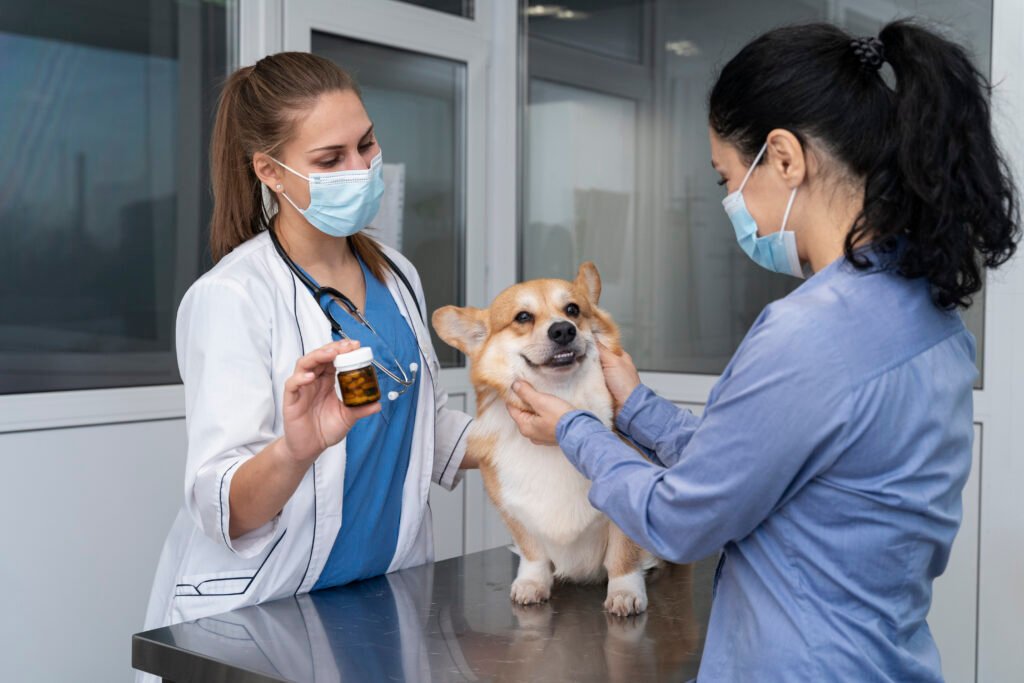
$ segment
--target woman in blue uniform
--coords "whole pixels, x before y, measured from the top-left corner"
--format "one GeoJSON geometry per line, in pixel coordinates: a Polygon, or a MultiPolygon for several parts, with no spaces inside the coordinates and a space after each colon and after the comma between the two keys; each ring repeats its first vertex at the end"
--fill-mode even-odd
{"type": "Polygon", "coordinates": [[[383,190],[383,152],[354,80],[334,63],[309,53],[286,52],[268,56],[231,74],[221,94],[211,148],[214,205],[209,242],[216,265],[190,287],[179,308],[176,334],[179,365],[184,383],[188,442],[183,504],[167,540],[153,584],[146,629],[196,619],[422,564],[433,560],[433,532],[428,497],[432,482],[452,489],[475,462],[465,454],[469,415],[448,408],[438,363],[425,322],[426,307],[419,273],[402,254],[376,241],[366,230],[379,209],[383,190]],[[383,398],[367,407],[347,408],[336,396],[335,358],[360,346],[372,349],[383,398]]]}
{"type": "Polygon", "coordinates": [[[961,492],[970,470],[975,343],[955,309],[968,305],[982,283],[982,264],[992,269],[1013,255],[1018,235],[1017,197],[991,132],[987,85],[961,47],[909,22],[886,25],[878,38],[853,38],[832,25],[811,25],[774,30],[754,40],[725,66],[711,92],[709,110],[712,161],[729,193],[723,202],[741,248],[764,268],[799,277],[814,273],[800,288],[762,312],[709,396],[703,417],[680,409],[643,386],[629,357],[602,352],[608,385],[620,406],[616,427],[650,455],[645,459],[590,415],[520,382],[515,388],[533,412],[512,412],[524,434],[538,442],[558,442],[572,463],[593,482],[590,500],[633,538],[656,554],[678,563],[697,560],[723,548],[699,681],[941,681],[940,657],[926,622],[934,578],[943,573],[961,517],[961,492]],[[879,70],[887,63],[896,79],[889,85],[879,70]]]}

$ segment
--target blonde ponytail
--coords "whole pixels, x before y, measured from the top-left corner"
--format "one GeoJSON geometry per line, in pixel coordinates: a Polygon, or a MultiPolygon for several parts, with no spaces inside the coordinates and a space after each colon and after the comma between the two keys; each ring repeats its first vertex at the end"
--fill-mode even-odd
{"type": "Polygon", "coordinates": [[[235,247],[258,233],[269,224],[262,198],[261,184],[252,167],[251,156],[243,144],[243,130],[253,123],[242,119],[252,114],[241,102],[241,92],[254,67],[244,67],[230,76],[221,93],[211,140],[211,174],[214,202],[210,230],[210,250],[215,263],[235,247]]]}

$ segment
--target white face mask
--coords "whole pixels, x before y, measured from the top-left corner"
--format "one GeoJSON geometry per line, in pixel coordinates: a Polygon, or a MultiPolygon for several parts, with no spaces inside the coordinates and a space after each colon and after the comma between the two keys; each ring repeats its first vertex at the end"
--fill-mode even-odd
{"type": "Polygon", "coordinates": [[[382,153],[379,152],[371,161],[369,170],[341,171],[326,173],[314,173],[307,177],[274,158],[285,169],[308,182],[310,190],[310,205],[305,209],[299,208],[292,199],[282,192],[285,199],[315,227],[329,235],[337,237],[346,237],[363,230],[378,213],[384,189],[382,170],[382,153]]]}

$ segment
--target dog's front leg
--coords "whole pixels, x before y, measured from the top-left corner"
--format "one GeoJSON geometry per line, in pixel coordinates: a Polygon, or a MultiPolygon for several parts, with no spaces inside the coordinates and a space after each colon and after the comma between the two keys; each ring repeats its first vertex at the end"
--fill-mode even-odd
{"type": "Polygon", "coordinates": [[[619,616],[627,616],[644,612],[648,606],[644,572],[644,561],[647,553],[631,540],[614,523],[609,523],[609,539],[604,564],[609,578],[605,608],[612,614],[619,616]]]}
{"type": "Polygon", "coordinates": [[[505,521],[521,553],[516,578],[512,583],[510,595],[512,601],[518,604],[525,605],[546,602],[550,597],[553,580],[552,563],[540,543],[536,541],[517,520],[505,515],[505,521]]]}
{"type": "MultiPolygon", "coordinates": [[[[482,459],[480,469],[485,489],[494,505],[498,509],[520,552],[520,560],[516,577],[511,586],[510,596],[512,601],[521,605],[541,603],[549,600],[553,581],[552,563],[541,543],[530,534],[520,521],[511,515],[503,504],[496,471],[488,459],[482,459]]],[[[478,437],[471,435],[471,443],[478,437]]]]}
{"type": "Polygon", "coordinates": [[[550,566],[550,561],[546,558],[539,560],[529,560],[524,554],[521,558],[516,578],[512,584],[510,596],[515,603],[525,605],[545,602],[550,598],[553,576],[550,566]]]}

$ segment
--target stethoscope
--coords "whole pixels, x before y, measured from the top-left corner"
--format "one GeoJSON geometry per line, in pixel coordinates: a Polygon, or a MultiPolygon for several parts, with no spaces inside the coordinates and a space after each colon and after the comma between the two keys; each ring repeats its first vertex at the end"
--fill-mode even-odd
{"type": "MultiPolygon", "coordinates": [[[[369,321],[349,298],[335,288],[320,286],[309,277],[290,257],[280,243],[273,229],[267,229],[277,252],[293,274],[313,295],[320,309],[330,324],[333,333],[344,339],[350,339],[340,324],[323,304],[323,297],[328,296],[341,303],[352,317],[367,328],[374,336],[381,340],[380,346],[386,348],[390,353],[390,347],[383,340],[369,321]]],[[[415,384],[419,366],[414,362],[409,365],[410,377],[403,368],[398,358],[391,352],[392,358],[400,376],[375,359],[371,362],[374,367],[398,384],[401,389],[388,392],[388,399],[394,401],[415,384]]],[[[420,311],[419,301],[408,280],[394,262],[386,254],[380,253],[390,268],[399,278],[412,296],[420,311]]]]}

